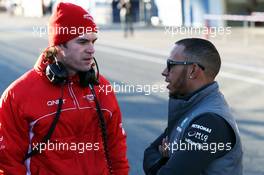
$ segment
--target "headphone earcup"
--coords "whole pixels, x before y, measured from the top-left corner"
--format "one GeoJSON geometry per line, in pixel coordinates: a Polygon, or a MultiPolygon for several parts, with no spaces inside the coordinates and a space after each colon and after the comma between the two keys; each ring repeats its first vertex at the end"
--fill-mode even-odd
{"type": "Polygon", "coordinates": [[[80,84],[82,87],[86,87],[90,85],[89,84],[95,85],[99,85],[99,83],[96,76],[95,70],[92,67],[89,71],[81,72],[79,72],[80,84]]]}
{"type": "Polygon", "coordinates": [[[50,82],[52,82],[54,84],[61,84],[66,82],[68,78],[68,73],[65,67],[62,63],[58,62],[55,62],[55,63],[48,65],[46,69],[46,75],[50,82]]]}

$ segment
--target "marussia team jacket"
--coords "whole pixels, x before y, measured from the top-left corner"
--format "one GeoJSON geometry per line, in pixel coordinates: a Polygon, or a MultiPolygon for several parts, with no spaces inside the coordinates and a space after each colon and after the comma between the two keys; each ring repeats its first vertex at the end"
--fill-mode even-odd
{"type": "MultiPolygon", "coordinates": [[[[51,84],[45,75],[45,71],[47,64],[42,55],[33,68],[9,86],[3,94],[0,101],[0,172],[3,171],[5,175],[24,175],[28,174],[37,175],[108,175],[108,170],[104,150],[99,122],[99,116],[97,115],[95,103],[93,96],[89,88],[84,88],[79,85],[78,78],[74,77],[66,84],[63,87],[51,84]],[[49,142],[43,146],[44,150],[40,153],[24,161],[25,153],[36,147],[47,133],[56,113],[59,99],[61,96],[63,90],[63,102],[61,115],[51,138],[49,142]]],[[[109,92],[111,88],[109,82],[102,76],[100,76],[100,85],[94,87],[101,106],[106,123],[108,140],[108,146],[113,169],[114,175],[127,175],[129,168],[128,161],[126,155],[126,136],[122,127],[121,114],[116,98],[113,91],[109,92]]]]}

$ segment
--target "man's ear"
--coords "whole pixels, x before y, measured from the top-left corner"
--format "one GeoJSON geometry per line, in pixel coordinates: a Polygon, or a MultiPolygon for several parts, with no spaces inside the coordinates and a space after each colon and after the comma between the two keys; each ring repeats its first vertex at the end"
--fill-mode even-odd
{"type": "Polygon", "coordinates": [[[55,46],[56,49],[59,57],[62,57],[60,56],[65,57],[65,50],[64,52],[65,47],[62,45],[59,45],[55,46]]]}
{"type": "Polygon", "coordinates": [[[189,79],[196,79],[198,76],[200,72],[199,73],[200,70],[198,65],[197,64],[193,64],[192,66],[191,64],[191,68],[189,74],[189,79]]]}

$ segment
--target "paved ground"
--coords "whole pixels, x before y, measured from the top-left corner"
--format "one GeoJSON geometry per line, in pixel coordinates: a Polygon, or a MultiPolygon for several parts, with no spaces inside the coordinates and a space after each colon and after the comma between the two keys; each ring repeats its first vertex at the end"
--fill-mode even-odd
{"type": "MultiPolygon", "coordinates": [[[[264,122],[263,116],[264,112],[264,91],[262,90],[264,86],[264,58],[263,54],[264,34],[264,29],[250,29],[246,30],[239,28],[231,28],[231,34],[222,36],[219,35],[211,39],[217,47],[222,57],[223,65],[218,80],[221,88],[233,110],[236,116],[241,134],[245,154],[244,159],[244,175],[264,175],[264,150],[263,146],[264,140],[264,132],[263,128],[264,122]]],[[[163,78],[160,74],[165,65],[165,61],[170,49],[174,42],[183,37],[190,36],[188,33],[176,35],[164,28],[155,29],[151,28],[143,28],[139,27],[136,31],[134,37],[123,38],[123,33],[119,30],[117,26],[103,26],[99,33],[99,39],[96,48],[97,51],[96,56],[100,64],[101,72],[111,80],[112,84],[116,83],[134,85],[157,85],[162,86],[166,85],[163,78]]],[[[131,175],[139,175],[143,174],[142,167],[143,150],[165,127],[166,123],[167,107],[167,92],[153,93],[149,95],[144,95],[147,93],[126,92],[117,94],[123,115],[124,125],[128,135],[128,154],[131,167],[131,175]]],[[[25,19],[21,17],[9,18],[5,15],[1,14],[0,41],[0,92],[2,93],[9,83],[15,79],[31,67],[34,63],[37,56],[47,45],[47,36],[39,37],[36,31],[42,26],[46,25],[46,18],[42,19],[31,18],[25,19]]],[[[203,37],[205,35],[198,35],[195,36],[203,37]]]]}

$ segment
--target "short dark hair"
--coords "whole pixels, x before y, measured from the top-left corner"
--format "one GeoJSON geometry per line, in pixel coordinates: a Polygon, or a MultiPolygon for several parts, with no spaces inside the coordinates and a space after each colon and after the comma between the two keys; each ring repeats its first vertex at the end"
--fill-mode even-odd
{"type": "Polygon", "coordinates": [[[211,78],[215,78],[219,71],[221,66],[221,61],[220,56],[215,46],[209,41],[204,39],[198,38],[186,38],[175,42],[175,44],[182,45],[186,48],[184,49],[183,53],[184,55],[187,59],[187,61],[192,61],[200,63],[201,65],[205,67],[205,71],[204,69],[206,75],[211,78]]]}

